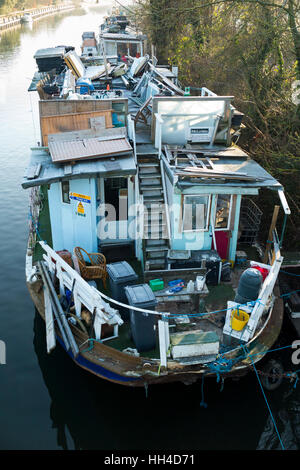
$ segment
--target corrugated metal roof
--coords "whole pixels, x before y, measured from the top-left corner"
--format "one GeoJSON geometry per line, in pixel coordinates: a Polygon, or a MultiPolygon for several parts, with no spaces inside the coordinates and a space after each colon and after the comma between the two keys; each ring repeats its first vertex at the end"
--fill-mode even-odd
{"type": "Polygon", "coordinates": [[[67,141],[57,141],[49,142],[49,149],[53,163],[59,163],[69,161],[105,157],[109,155],[122,154],[132,151],[132,148],[126,138],[104,140],[100,140],[96,138],[92,138],[88,139],[67,141]]]}

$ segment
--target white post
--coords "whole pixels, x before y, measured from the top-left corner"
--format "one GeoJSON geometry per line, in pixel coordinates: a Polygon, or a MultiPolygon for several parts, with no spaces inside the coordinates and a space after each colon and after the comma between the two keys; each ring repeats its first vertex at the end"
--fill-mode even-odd
{"type": "Polygon", "coordinates": [[[44,286],[43,291],[44,289],[44,294],[45,314],[46,336],[47,348],[47,352],[48,354],[54,349],[56,345],[56,341],[54,325],[53,313],[52,308],[52,304],[51,304],[49,292],[46,286],[44,286]]]}
{"type": "Polygon", "coordinates": [[[160,115],[159,113],[155,113],[156,122],[155,133],[155,147],[158,148],[158,153],[159,157],[161,155],[162,143],[162,128],[163,120],[160,115]]]}
{"type": "Polygon", "coordinates": [[[76,286],[74,287],[73,296],[75,308],[76,316],[80,318],[81,314],[81,302],[78,295],[78,291],[76,287],[76,286]]]}
{"type": "Polygon", "coordinates": [[[163,320],[158,320],[158,328],[159,340],[160,356],[160,360],[161,366],[167,367],[167,353],[169,346],[169,327],[168,320],[165,318],[161,319],[163,320]]]}

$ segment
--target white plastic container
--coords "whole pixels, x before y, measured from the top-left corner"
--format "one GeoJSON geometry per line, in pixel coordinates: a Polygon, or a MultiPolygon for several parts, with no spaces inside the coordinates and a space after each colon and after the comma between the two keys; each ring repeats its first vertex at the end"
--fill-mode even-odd
{"type": "Polygon", "coordinates": [[[196,287],[197,291],[202,291],[204,287],[205,281],[205,276],[197,276],[196,279],[196,287]]]}
{"type": "Polygon", "coordinates": [[[187,285],[187,292],[191,293],[194,292],[194,282],[191,280],[190,280],[187,285]]]}

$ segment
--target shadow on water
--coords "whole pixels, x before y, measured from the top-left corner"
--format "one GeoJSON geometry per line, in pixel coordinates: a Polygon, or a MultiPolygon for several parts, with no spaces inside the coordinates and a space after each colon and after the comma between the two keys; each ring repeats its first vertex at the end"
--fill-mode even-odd
{"type": "MultiPolygon", "coordinates": [[[[253,374],[249,374],[239,381],[226,380],[224,390],[220,393],[221,384],[212,379],[204,382],[204,401],[208,404],[207,408],[201,407],[201,382],[188,386],[178,383],[164,385],[150,386],[147,397],[143,388],[129,388],[100,379],[78,368],[59,345],[49,356],[46,351],[44,322],[36,312],[34,323],[34,347],[47,389],[51,398],[50,415],[52,426],[57,431],[57,446],[62,449],[141,450],[145,449],[192,450],[229,450],[280,449],[279,442],[258,384],[253,374]]],[[[282,402],[282,390],[272,395],[273,412],[287,449],[298,449],[300,439],[299,402],[296,398],[294,389],[287,385],[284,395],[284,406],[282,402]]]]}

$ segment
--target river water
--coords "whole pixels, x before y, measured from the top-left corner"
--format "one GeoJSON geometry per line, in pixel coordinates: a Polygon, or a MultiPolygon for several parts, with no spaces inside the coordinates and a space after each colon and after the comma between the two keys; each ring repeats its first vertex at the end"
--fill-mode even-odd
{"type": "MultiPolygon", "coordinates": [[[[101,5],[48,17],[35,22],[31,28],[21,27],[5,32],[0,38],[0,186],[1,190],[0,221],[0,296],[0,339],[6,343],[6,364],[0,365],[0,449],[33,450],[63,449],[134,450],[173,450],[180,451],[282,449],[256,376],[251,374],[237,382],[226,380],[223,388],[215,379],[204,381],[203,392],[201,382],[188,386],[181,384],[149,387],[147,397],[144,389],[131,389],[101,380],[76,367],[59,347],[50,355],[46,354],[44,324],[36,314],[25,284],[25,254],[28,230],[28,193],[19,186],[29,158],[29,148],[40,139],[36,112],[37,98],[36,93],[26,93],[36,67],[33,55],[37,49],[59,45],[74,45],[78,53],[83,30],[97,31],[110,2],[101,1],[101,5]],[[208,407],[199,406],[203,397],[208,407]]],[[[300,412],[299,387],[295,389],[285,380],[279,390],[265,393],[285,449],[298,449],[300,441],[300,412]]],[[[290,368],[290,349],[285,354],[286,368],[290,368]]],[[[288,345],[294,338],[294,332],[288,331],[286,339],[288,345]]]]}

